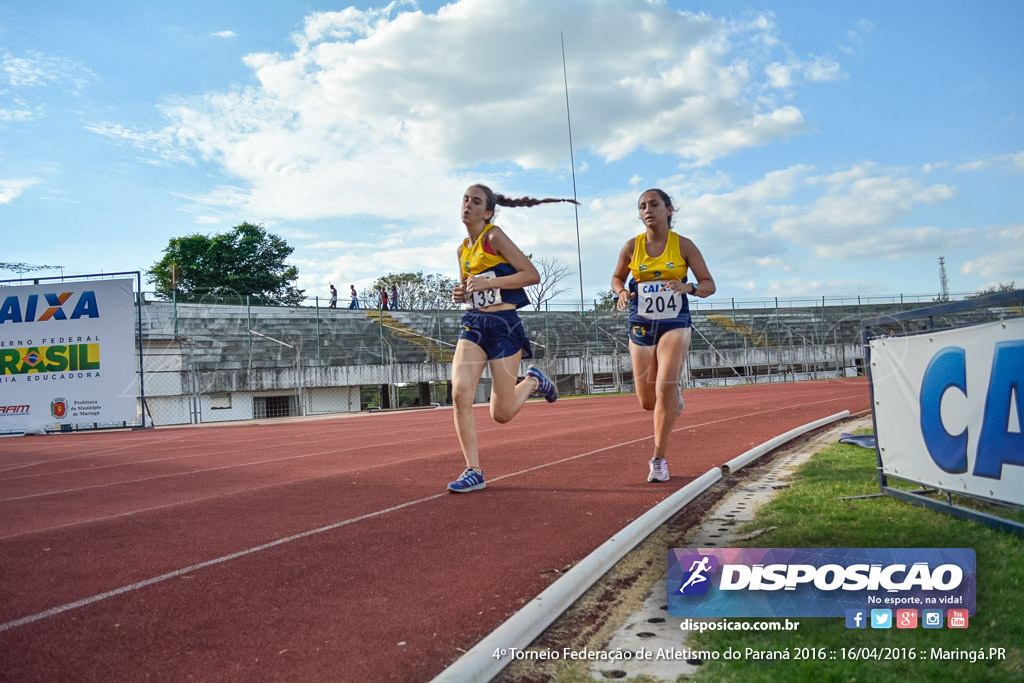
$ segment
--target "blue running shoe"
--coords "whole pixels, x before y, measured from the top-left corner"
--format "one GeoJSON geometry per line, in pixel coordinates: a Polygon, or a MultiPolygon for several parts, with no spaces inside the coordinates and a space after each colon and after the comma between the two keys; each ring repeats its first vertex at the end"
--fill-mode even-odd
{"type": "Polygon", "coordinates": [[[527,371],[527,376],[533,378],[538,382],[538,386],[533,395],[543,396],[547,402],[552,403],[556,401],[558,397],[558,390],[554,383],[545,376],[536,366],[530,365],[527,371]]]}
{"type": "Polygon", "coordinates": [[[485,483],[481,471],[471,467],[467,467],[458,479],[448,484],[447,489],[449,492],[460,493],[468,492],[485,488],[485,483]]]}

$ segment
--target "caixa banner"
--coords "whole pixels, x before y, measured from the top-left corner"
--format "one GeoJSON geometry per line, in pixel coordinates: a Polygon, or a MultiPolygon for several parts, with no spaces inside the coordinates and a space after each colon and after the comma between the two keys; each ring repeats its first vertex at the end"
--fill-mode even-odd
{"type": "Polygon", "coordinates": [[[966,609],[971,616],[975,613],[976,559],[972,548],[697,548],[670,550],[668,556],[668,612],[675,617],[844,617],[848,610],[897,609],[966,609]]]}
{"type": "Polygon", "coordinates": [[[900,338],[890,337],[871,341],[871,372],[877,440],[884,474],[942,489],[1020,505],[1024,504],[1024,399],[1024,319],[1016,319],[900,338]]]}
{"type": "Polygon", "coordinates": [[[41,285],[0,287],[0,432],[38,433],[77,424],[131,422],[137,418],[137,383],[135,369],[135,340],[132,279],[95,280],[74,280],[41,285]]]}

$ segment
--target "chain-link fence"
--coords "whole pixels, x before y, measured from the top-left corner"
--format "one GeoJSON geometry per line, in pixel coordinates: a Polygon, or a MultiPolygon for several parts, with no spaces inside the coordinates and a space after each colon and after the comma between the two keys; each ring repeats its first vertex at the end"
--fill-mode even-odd
{"type": "MultiPolygon", "coordinates": [[[[155,424],[182,424],[301,415],[307,416],[450,403],[451,357],[460,332],[461,310],[328,309],[321,302],[299,307],[260,306],[254,298],[208,298],[200,302],[145,301],[141,312],[147,406],[155,424]]],[[[684,379],[688,387],[857,376],[864,373],[860,320],[932,304],[926,298],[824,299],[691,302],[694,331],[684,379]]],[[[550,304],[542,311],[519,311],[534,351],[533,362],[557,379],[562,395],[632,391],[632,378],[624,313],[550,304]]],[[[972,321],[1020,314],[1019,306],[973,310],[972,321]]],[[[486,371],[476,399],[486,402],[491,387],[486,371]]]]}

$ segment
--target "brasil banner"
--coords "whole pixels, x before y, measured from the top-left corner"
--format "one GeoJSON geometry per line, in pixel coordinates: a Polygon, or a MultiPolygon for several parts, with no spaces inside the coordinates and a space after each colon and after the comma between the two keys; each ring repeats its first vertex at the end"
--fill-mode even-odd
{"type": "Polygon", "coordinates": [[[48,430],[59,430],[64,425],[134,422],[137,416],[135,357],[134,305],[131,279],[68,282],[0,288],[0,432],[43,433],[48,430]]]}

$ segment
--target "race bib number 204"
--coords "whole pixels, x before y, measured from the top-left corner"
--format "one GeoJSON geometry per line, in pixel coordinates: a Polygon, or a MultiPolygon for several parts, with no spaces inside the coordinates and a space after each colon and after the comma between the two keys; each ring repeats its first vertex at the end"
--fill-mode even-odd
{"type": "Polygon", "coordinates": [[[680,292],[667,288],[668,281],[655,280],[637,283],[638,293],[638,314],[643,317],[652,320],[669,319],[677,317],[683,309],[683,296],[680,292]]]}

